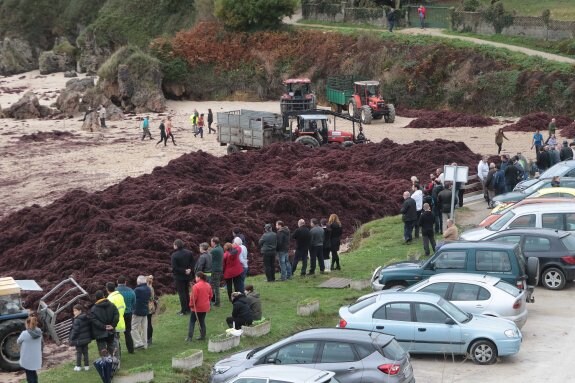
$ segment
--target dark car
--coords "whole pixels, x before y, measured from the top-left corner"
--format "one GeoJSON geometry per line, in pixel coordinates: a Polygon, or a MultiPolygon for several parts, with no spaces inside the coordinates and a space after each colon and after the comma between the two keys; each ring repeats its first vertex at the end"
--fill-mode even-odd
{"type": "Polygon", "coordinates": [[[334,328],[319,328],[302,331],[270,345],[234,354],[218,362],[213,366],[210,383],[226,382],[231,378],[249,368],[259,365],[269,364],[296,365],[335,372],[336,379],[342,383],[368,382],[415,383],[413,371],[408,355],[392,336],[375,331],[369,331],[334,328]]]}
{"type": "MultiPolygon", "coordinates": [[[[544,179],[539,179],[527,188],[521,190],[517,190],[495,196],[493,200],[496,206],[503,203],[515,203],[520,201],[542,189],[551,187],[552,178],[546,178],[544,179]]],[[[560,186],[562,187],[575,188],[575,177],[560,177],[560,186]]]]}
{"type": "Polygon", "coordinates": [[[533,179],[526,180],[518,183],[514,189],[514,191],[520,191],[525,189],[537,182],[539,178],[540,179],[550,179],[555,176],[564,177],[575,177],[575,160],[569,160],[567,161],[563,161],[556,164],[542,173],[538,179],[533,179]]]}
{"type": "Polygon", "coordinates": [[[494,241],[517,244],[521,247],[526,257],[538,257],[540,268],[540,282],[542,286],[552,290],[559,290],[564,288],[567,281],[573,281],[575,278],[575,237],[570,232],[560,231],[551,229],[521,228],[516,229],[511,229],[496,233],[484,239],[486,241],[494,241]]]}

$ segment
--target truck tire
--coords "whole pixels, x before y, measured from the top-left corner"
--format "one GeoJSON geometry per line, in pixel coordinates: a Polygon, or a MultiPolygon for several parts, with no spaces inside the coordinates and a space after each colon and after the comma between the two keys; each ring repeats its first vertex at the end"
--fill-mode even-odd
{"type": "Polygon", "coordinates": [[[240,151],[239,147],[233,144],[228,144],[227,149],[227,154],[229,155],[234,153],[238,153],[240,151]]]}
{"type": "Polygon", "coordinates": [[[369,106],[365,105],[361,107],[361,120],[363,124],[371,124],[373,118],[371,109],[369,106]]]}
{"type": "Polygon", "coordinates": [[[309,136],[301,136],[303,137],[298,137],[295,141],[295,142],[303,144],[305,146],[312,148],[316,148],[320,146],[319,142],[314,138],[309,136]]]}
{"type": "Polygon", "coordinates": [[[358,112],[356,103],[355,99],[351,98],[348,103],[348,112],[349,116],[353,118],[357,118],[358,116],[358,112]]]}
{"type": "Polygon", "coordinates": [[[540,270],[539,259],[536,257],[528,257],[527,260],[527,284],[533,286],[537,286],[539,282],[540,270]]]}
{"type": "Polygon", "coordinates": [[[385,118],[385,122],[388,123],[394,123],[396,115],[395,109],[393,104],[389,104],[387,105],[388,109],[388,113],[384,116],[385,118]]]}
{"type": "Polygon", "coordinates": [[[0,322],[0,369],[7,371],[17,371],[21,369],[19,364],[20,352],[20,347],[16,342],[21,332],[25,330],[25,319],[14,319],[9,321],[0,322]]]}

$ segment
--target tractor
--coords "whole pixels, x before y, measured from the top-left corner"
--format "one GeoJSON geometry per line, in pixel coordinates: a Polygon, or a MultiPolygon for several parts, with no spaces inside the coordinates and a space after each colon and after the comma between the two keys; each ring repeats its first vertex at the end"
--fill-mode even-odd
{"type": "Polygon", "coordinates": [[[316,98],[311,89],[311,81],[307,78],[300,78],[296,79],[288,79],[283,81],[285,89],[284,93],[281,97],[280,104],[281,113],[296,111],[305,111],[315,109],[316,105],[316,98]]]}
{"type": "Polygon", "coordinates": [[[385,122],[393,123],[395,120],[395,109],[393,104],[387,104],[380,94],[380,85],[379,81],[356,81],[354,84],[354,93],[348,102],[348,112],[351,117],[357,117],[361,118],[362,122],[369,125],[373,119],[379,119],[384,118],[385,122]]]}

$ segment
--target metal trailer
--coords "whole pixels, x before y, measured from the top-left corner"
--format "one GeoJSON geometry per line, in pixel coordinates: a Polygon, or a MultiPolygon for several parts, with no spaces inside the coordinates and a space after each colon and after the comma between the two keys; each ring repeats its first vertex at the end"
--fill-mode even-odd
{"type": "Polygon", "coordinates": [[[354,82],[358,80],[358,79],[350,75],[342,75],[344,76],[330,77],[327,79],[326,90],[326,95],[327,99],[330,104],[332,111],[342,114],[342,110],[347,110],[347,106],[348,102],[354,93],[354,82]]]}
{"type": "Polygon", "coordinates": [[[230,154],[243,150],[256,149],[264,147],[277,142],[282,142],[291,141],[291,133],[286,129],[282,115],[274,113],[241,109],[236,111],[222,112],[217,112],[218,141],[222,147],[227,145],[227,153],[230,154]]]}

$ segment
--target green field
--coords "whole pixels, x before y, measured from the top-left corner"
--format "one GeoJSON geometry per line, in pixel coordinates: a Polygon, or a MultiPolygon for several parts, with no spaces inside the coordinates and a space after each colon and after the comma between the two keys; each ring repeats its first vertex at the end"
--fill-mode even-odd
{"type": "MultiPolygon", "coordinates": [[[[263,276],[249,277],[246,283],[252,283],[261,294],[264,317],[272,319],[272,331],[269,335],[256,340],[242,337],[240,347],[232,352],[273,342],[302,329],[323,326],[336,326],[338,319],[337,313],[340,306],[349,303],[368,291],[363,292],[349,289],[321,289],[316,287],[329,276],[318,275],[314,277],[302,278],[298,276],[287,282],[270,284],[265,282],[263,276]],[[316,298],[320,300],[321,310],[319,314],[309,317],[297,317],[296,312],[297,303],[309,298],[316,298]]],[[[185,342],[189,317],[182,317],[175,315],[178,306],[176,296],[163,296],[160,307],[162,313],[155,318],[154,329],[154,343],[146,350],[138,350],[132,355],[124,353],[122,360],[122,372],[148,365],[154,370],[155,376],[154,383],[206,382],[212,364],[224,356],[224,354],[207,353],[207,342],[196,342],[189,344],[185,342]],[[204,353],[204,366],[191,373],[179,373],[171,370],[171,358],[191,348],[203,349],[204,353]]],[[[422,253],[421,241],[405,247],[402,243],[403,228],[400,216],[383,219],[371,222],[358,229],[354,237],[354,250],[341,256],[342,270],[330,275],[336,277],[348,277],[354,279],[369,279],[375,267],[388,262],[403,260],[410,254],[422,253]]],[[[44,383],[69,382],[95,383],[102,382],[94,368],[87,372],[73,372],[73,360],[63,365],[40,374],[40,380],[44,383]]],[[[231,304],[223,301],[222,306],[209,313],[207,317],[208,337],[224,332],[226,327],[225,319],[231,312],[231,304]]],[[[90,352],[91,361],[95,360],[96,348],[92,341],[90,352]]],[[[196,328],[196,336],[200,333],[196,328]]]]}
{"type": "MultiPolygon", "coordinates": [[[[551,12],[551,18],[559,20],[571,20],[575,21],[575,1],[571,0],[501,0],[503,3],[505,8],[510,11],[515,11],[517,15],[526,16],[540,16],[545,9],[549,9],[551,12]]],[[[434,5],[441,5],[458,6],[462,2],[459,0],[451,0],[441,1],[442,0],[434,2],[434,5]]],[[[487,5],[492,1],[488,0],[480,0],[483,4],[487,5]]]]}

